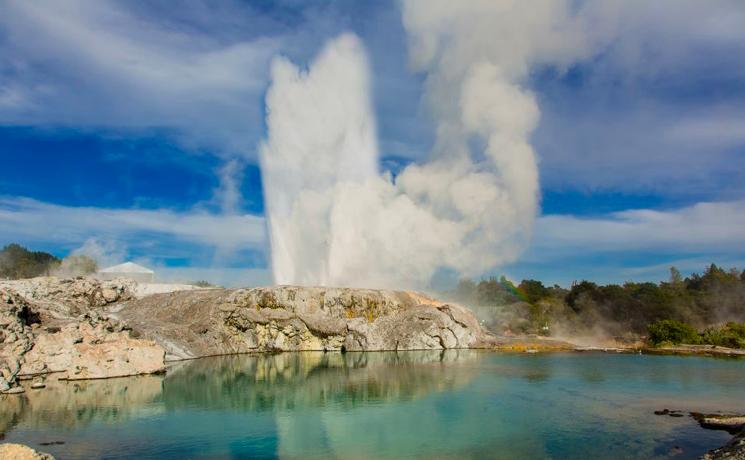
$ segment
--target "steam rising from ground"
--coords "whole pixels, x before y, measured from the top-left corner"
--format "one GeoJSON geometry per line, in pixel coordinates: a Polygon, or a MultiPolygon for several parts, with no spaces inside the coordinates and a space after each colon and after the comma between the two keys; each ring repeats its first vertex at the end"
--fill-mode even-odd
{"type": "Polygon", "coordinates": [[[436,127],[436,141],[428,161],[406,167],[397,177],[377,171],[378,152],[370,92],[370,74],[364,49],[356,36],[346,34],[330,42],[305,72],[282,57],[273,63],[272,84],[266,98],[268,135],[260,153],[275,281],[280,284],[301,284],[379,287],[425,287],[438,268],[450,268],[465,276],[476,276],[491,268],[515,259],[527,242],[537,209],[539,184],[535,156],[528,138],[539,120],[539,110],[532,93],[520,85],[534,62],[565,63],[581,48],[581,40],[570,32],[568,6],[559,1],[544,1],[542,6],[514,1],[409,1],[403,2],[403,18],[410,40],[411,61],[415,70],[427,73],[426,96],[436,127]]]}

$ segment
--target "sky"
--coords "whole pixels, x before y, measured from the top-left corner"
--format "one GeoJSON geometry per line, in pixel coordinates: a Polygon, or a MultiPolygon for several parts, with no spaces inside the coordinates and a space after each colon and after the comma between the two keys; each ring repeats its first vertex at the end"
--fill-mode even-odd
{"type": "MultiPolygon", "coordinates": [[[[132,260],[152,267],[163,280],[207,280],[226,285],[251,285],[272,283],[271,258],[260,159],[261,144],[268,138],[266,95],[272,83],[272,61],[279,55],[306,69],[329,41],[347,32],[357,36],[369,59],[371,101],[376,123],[380,170],[395,176],[407,166],[424,163],[437,143],[437,124],[426,98],[432,81],[412,60],[412,37],[398,1],[116,1],[0,1],[0,245],[15,242],[62,257],[71,253],[90,254],[103,265],[132,260]]],[[[672,264],[688,275],[711,263],[745,268],[745,3],[738,1],[659,0],[655,1],[540,2],[546,9],[558,5],[580,18],[567,27],[583,28],[583,41],[571,50],[541,50],[514,79],[534,99],[541,114],[528,138],[537,159],[540,204],[525,245],[512,261],[478,271],[477,278],[504,274],[513,279],[533,278],[564,285],[583,279],[613,283],[665,279],[672,264]]],[[[459,274],[443,270],[431,283],[450,284],[459,274]]],[[[494,41],[505,36],[494,30],[494,41]]]]}

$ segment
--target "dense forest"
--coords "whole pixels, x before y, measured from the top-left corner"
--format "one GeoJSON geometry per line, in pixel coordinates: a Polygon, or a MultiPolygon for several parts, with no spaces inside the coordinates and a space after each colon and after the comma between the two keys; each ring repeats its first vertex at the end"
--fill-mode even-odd
{"type": "Polygon", "coordinates": [[[524,280],[517,285],[505,278],[492,278],[480,281],[462,280],[454,291],[445,294],[448,298],[471,306],[491,329],[502,334],[533,334],[562,337],[611,337],[621,341],[633,341],[647,336],[652,343],[704,343],[745,347],[745,271],[726,270],[712,263],[701,275],[695,273],[684,278],[675,267],[671,267],[669,280],[658,283],[647,282],[601,285],[588,281],[575,282],[568,290],[557,285],[548,287],[538,280],[524,280]]]}
{"type": "Polygon", "coordinates": [[[78,276],[93,273],[98,269],[95,261],[89,257],[82,255],[71,255],[61,259],[49,253],[38,251],[31,251],[18,244],[13,243],[7,245],[0,250],[0,279],[18,279],[52,275],[69,276],[78,276]]]}

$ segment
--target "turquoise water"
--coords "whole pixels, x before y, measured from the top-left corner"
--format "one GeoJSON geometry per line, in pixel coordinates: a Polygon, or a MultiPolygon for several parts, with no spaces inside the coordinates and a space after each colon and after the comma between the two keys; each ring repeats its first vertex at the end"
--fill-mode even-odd
{"type": "Polygon", "coordinates": [[[692,419],[653,415],[654,410],[666,408],[688,411],[745,411],[745,361],[692,357],[603,354],[504,354],[481,351],[452,351],[444,352],[365,353],[293,353],[256,356],[246,355],[203,359],[182,363],[169,370],[167,375],[71,383],[55,383],[42,390],[27,391],[26,395],[0,397],[0,428],[7,442],[25,443],[63,459],[87,458],[352,458],[356,459],[379,458],[694,458],[730,439],[727,433],[700,429],[692,419]]]}

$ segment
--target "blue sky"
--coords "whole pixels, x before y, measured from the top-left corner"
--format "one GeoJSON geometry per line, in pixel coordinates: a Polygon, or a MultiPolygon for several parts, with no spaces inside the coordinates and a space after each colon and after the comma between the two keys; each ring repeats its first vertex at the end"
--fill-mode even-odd
{"type": "MultiPolygon", "coordinates": [[[[226,284],[254,284],[271,282],[257,148],[266,135],[264,103],[272,57],[280,54],[307,65],[327,40],[349,30],[358,35],[369,53],[382,168],[394,170],[425,158],[433,144],[433,124],[423,105],[425,77],[410,70],[406,35],[398,2],[390,1],[245,1],[41,2],[0,1],[0,243],[17,242],[63,256],[75,250],[94,254],[104,263],[133,259],[152,266],[167,279],[207,278],[226,284]]],[[[600,51],[567,67],[535,66],[523,84],[535,93],[542,117],[531,139],[539,160],[542,205],[530,246],[516,262],[483,275],[505,273],[514,278],[532,277],[563,284],[583,278],[605,282],[664,278],[671,263],[690,273],[713,261],[726,266],[745,266],[745,4],[735,1],[629,2],[595,27],[614,31],[598,45],[600,51]]]]}

